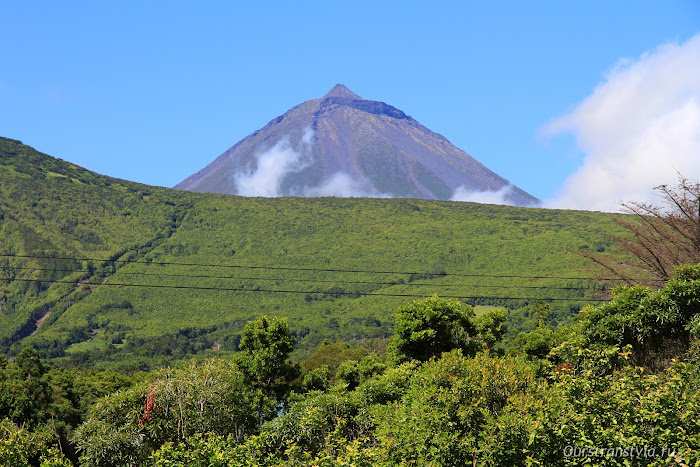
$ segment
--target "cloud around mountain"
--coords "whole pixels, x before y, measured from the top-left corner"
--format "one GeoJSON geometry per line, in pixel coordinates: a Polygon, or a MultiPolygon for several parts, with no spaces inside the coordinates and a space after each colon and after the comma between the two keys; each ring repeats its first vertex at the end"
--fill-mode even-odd
{"type": "Polygon", "coordinates": [[[283,180],[288,174],[301,171],[310,164],[310,146],[313,140],[313,131],[307,128],[301,138],[298,149],[294,149],[288,137],[282,138],[271,148],[259,154],[256,159],[255,169],[245,170],[235,173],[232,178],[236,190],[235,194],[245,196],[277,197],[282,195],[281,189],[283,180]]]}
{"type": "Polygon", "coordinates": [[[486,204],[514,205],[509,196],[512,193],[513,187],[512,185],[506,185],[499,189],[491,191],[479,191],[469,190],[462,186],[458,187],[455,191],[451,199],[453,201],[474,202],[486,204]]]}
{"type": "Polygon", "coordinates": [[[363,99],[339,83],[323,97],[301,103],[238,142],[201,170],[179,183],[175,188],[193,191],[267,197],[291,196],[384,197],[467,200],[525,206],[537,205],[539,200],[518,188],[451,143],[447,139],[425,127],[402,111],[383,102],[363,99]]]}
{"type": "MultiPolygon", "coordinates": [[[[314,160],[312,148],[314,137],[314,131],[306,127],[296,149],[292,145],[288,136],[279,141],[271,148],[259,154],[256,158],[255,169],[235,173],[232,180],[236,190],[235,194],[243,196],[279,197],[285,195],[282,190],[283,180],[291,174],[300,172],[312,164],[314,160]]],[[[352,177],[347,173],[340,171],[335,173],[315,186],[306,186],[290,193],[298,196],[309,197],[371,197],[390,198],[391,195],[374,190],[369,182],[363,178],[352,177]]]]}

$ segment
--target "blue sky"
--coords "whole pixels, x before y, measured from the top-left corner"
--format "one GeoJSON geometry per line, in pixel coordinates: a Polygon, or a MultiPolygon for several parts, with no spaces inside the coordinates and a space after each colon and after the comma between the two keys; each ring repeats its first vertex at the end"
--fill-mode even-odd
{"type": "MultiPolygon", "coordinates": [[[[690,138],[695,142],[694,105],[700,105],[700,93],[690,79],[700,60],[693,41],[700,30],[700,3],[695,1],[477,2],[281,2],[170,2],[0,1],[0,55],[0,135],[17,139],[46,153],[108,175],[154,185],[172,186],[201,168],[239,140],[302,101],[324,95],[335,83],[343,83],[360,96],[390,103],[449,140],[510,181],[543,200],[564,199],[563,191],[581,191],[570,180],[590,161],[617,157],[590,119],[644,75],[646,82],[675,87],[667,102],[691,107],[666,126],[676,127],[686,121],[690,138]],[[679,68],[672,75],[689,75],[685,82],[656,81],[658,68],[672,62],[679,68]],[[662,60],[676,51],[676,60],[662,60]]],[[[625,121],[625,112],[637,112],[636,102],[649,98],[641,90],[605,121],[625,121]]],[[[660,113],[652,107],[629,138],[636,142],[660,113]]],[[[676,161],[668,165],[700,179],[700,166],[676,161]]],[[[560,207],[607,209],[594,200],[578,199],[560,207]]],[[[615,192],[605,196],[633,196],[632,192],[615,192]]]]}

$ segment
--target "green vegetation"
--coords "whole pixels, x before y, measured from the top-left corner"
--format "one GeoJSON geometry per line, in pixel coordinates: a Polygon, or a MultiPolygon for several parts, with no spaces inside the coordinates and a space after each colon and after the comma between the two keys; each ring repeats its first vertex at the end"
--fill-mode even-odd
{"type": "Polygon", "coordinates": [[[0,465],[35,466],[185,466],[478,465],[483,466],[700,465],[700,265],[682,265],[660,290],[640,286],[614,288],[612,300],[595,307],[590,303],[609,292],[609,283],[596,283],[577,250],[619,255],[607,235],[625,233],[607,214],[398,199],[266,199],[194,194],[107,178],[41,154],[18,142],[1,138],[0,151],[0,465]]]}
{"type": "Polygon", "coordinates": [[[160,370],[152,378],[126,390],[114,393],[99,401],[93,406],[90,416],[75,433],[76,441],[81,450],[81,463],[85,465],[144,465],[151,453],[167,442],[180,442],[199,433],[226,435],[230,434],[241,442],[250,431],[257,430],[259,420],[257,414],[261,407],[266,407],[270,413],[272,408],[260,391],[246,384],[246,377],[236,364],[220,360],[208,360],[201,362],[194,362],[181,369],[160,370]]]}
{"type": "Polygon", "coordinates": [[[289,332],[286,320],[278,318],[270,318],[264,315],[248,323],[244,329],[240,345],[240,353],[236,355],[236,359],[249,384],[258,389],[268,398],[278,403],[283,402],[287,397],[291,388],[291,384],[300,374],[299,366],[290,362],[288,358],[294,348],[295,339],[289,332]]]}
{"type": "Polygon", "coordinates": [[[615,250],[607,235],[623,233],[607,214],[405,199],[255,198],[198,194],[142,185],[99,175],[37,152],[17,141],[1,138],[0,147],[0,350],[11,356],[30,344],[45,358],[55,359],[68,367],[116,368],[126,371],[145,370],[194,356],[221,355],[238,350],[244,324],[260,314],[285,317],[296,341],[295,360],[303,360],[325,340],[357,344],[386,338],[394,332],[391,311],[410,299],[429,296],[458,297],[471,306],[506,307],[513,311],[508,318],[510,329],[534,329],[537,323],[528,313],[534,299],[552,299],[546,324],[553,326],[565,323],[593,298],[604,296],[608,286],[592,281],[584,259],[567,251],[584,248],[607,253],[615,250]]]}
{"type": "Polygon", "coordinates": [[[394,315],[395,328],[394,337],[387,351],[396,362],[415,360],[423,362],[452,350],[459,349],[470,355],[474,355],[477,351],[488,349],[501,339],[505,330],[503,324],[507,317],[504,310],[487,312],[476,319],[471,307],[465,307],[459,301],[439,299],[435,296],[400,307],[394,315]]]}
{"type": "Polygon", "coordinates": [[[612,301],[582,310],[576,323],[548,336],[548,350],[535,354],[513,347],[507,353],[485,343],[496,343],[502,335],[502,313],[493,311],[490,319],[473,317],[467,305],[434,296],[404,305],[393,314],[398,329],[414,329],[393,334],[386,352],[367,349],[338,364],[334,379],[330,375],[330,347],[352,354],[340,344],[324,343],[302,367],[307,368],[303,384],[291,380],[298,368],[287,359],[294,339],[284,320],[262,316],[244,326],[240,352],[234,358],[194,360],[174,368],[157,370],[130,383],[126,381],[102,397],[92,398],[89,411],[81,410],[80,387],[94,387],[110,378],[111,373],[72,373],[45,366],[32,349],[24,349],[13,363],[1,361],[0,380],[17,401],[0,407],[0,463],[13,465],[150,466],[394,466],[398,465],[563,466],[638,466],[697,465],[700,461],[700,326],[700,265],[685,266],[660,290],[631,287],[618,288],[612,301]],[[451,344],[437,349],[430,337],[443,333],[452,336],[480,336],[482,346],[469,355],[464,339],[448,339],[451,344]],[[20,402],[35,393],[30,406],[20,402]],[[662,324],[656,327],[646,325],[653,320],[662,324]],[[405,347],[406,336],[416,336],[405,347]]]}

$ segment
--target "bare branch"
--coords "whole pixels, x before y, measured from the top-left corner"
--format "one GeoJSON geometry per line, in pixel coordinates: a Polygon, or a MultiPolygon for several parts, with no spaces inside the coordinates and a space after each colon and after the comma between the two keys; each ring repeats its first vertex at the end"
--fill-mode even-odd
{"type": "Polygon", "coordinates": [[[654,282],[651,277],[668,280],[674,269],[682,264],[689,263],[700,263],[700,183],[694,183],[679,174],[677,186],[660,185],[654,188],[664,203],[660,206],[645,202],[621,202],[622,211],[631,216],[613,219],[616,223],[628,231],[630,236],[612,237],[628,255],[623,258],[614,259],[610,256],[591,252],[578,251],[579,254],[589,259],[607,274],[611,273],[624,280],[629,284],[654,282]],[[650,278],[646,280],[639,279],[640,275],[650,278]]]}

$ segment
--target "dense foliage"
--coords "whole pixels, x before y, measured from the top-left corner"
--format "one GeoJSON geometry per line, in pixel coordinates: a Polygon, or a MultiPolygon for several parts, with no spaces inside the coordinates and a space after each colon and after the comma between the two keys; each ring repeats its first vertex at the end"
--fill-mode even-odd
{"type": "Polygon", "coordinates": [[[233,358],[194,360],[175,368],[158,370],[103,397],[92,398],[89,411],[81,410],[81,398],[74,390],[109,378],[108,374],[71,373],[46,367],[33,350],[27,349],[13,362],[4,363],[2,380],[6,387],[22,387],[5,393],[38,395],[34,405],[18,412],[3,406],[0,441],[0,463],[19,465],[134,465],[175,466],[476,465],[480,466],[695,465],[700,461],[700,344],[698,336],[700,317],[700,265],[682,267],[662,290],[621,287],[609,303],[581,311],[577,324],[547,335],[539,329],[522,335],[518,343],[539,342],[538,352],[509,347],[505,355],[494,345],[504,333],[502,311],[475,317],[468,306],[435,296],[404,305],[394,312],[398,330],[383,353],[380,346],[355,352],[339,344],[324,343],[303,366],[306,377],[294,380],[299,367],[288,360],[294,340],[284,320],[262,316],[245,324],[240,352],[233,358]],[[439,348],[428,338],[441,333],[450,344],[439,348]],[[643,359],[661,348],[664,358],[643,359]],[[405,347],[406,336],[415,336],[410,345],[405,347]],[[66,422],[79,417],[79,426],[66,422]],[[333,361],[331,354],[345,356],[333,361]]]}
{"type": "Polygon", "coordinates": [[[579,248],[608,254],[612,245],[604,234],[619,232],[606,214],[411,200],[262,199],[192,194],[107,178],[37,152],[19,142],[1,138],[0,149],[0,465],[152,465],[156,466],[401,465],[700,465],[700,265],[683,265],[662,288],[619,287],[610,301],[596,307],[588,306],[601,290],[588,281],[583,258],[564,252],[579,248]]]}
{"type": "Polygon", "coordinates": [[[508,315],[504,310],[488,311],[477,319],[471,306],[465,306],[458,301],[441,299],[435,295],[427,299],[410,303],[399,308],[394,315],[395,328],[394,335],[388,351],[394,361],[417,360],[423,362],[454,349],[461,349],[468,355],[474,355],[477,351],[492,347],[502,336],[505,330],[502,325],[508,315]]]}

